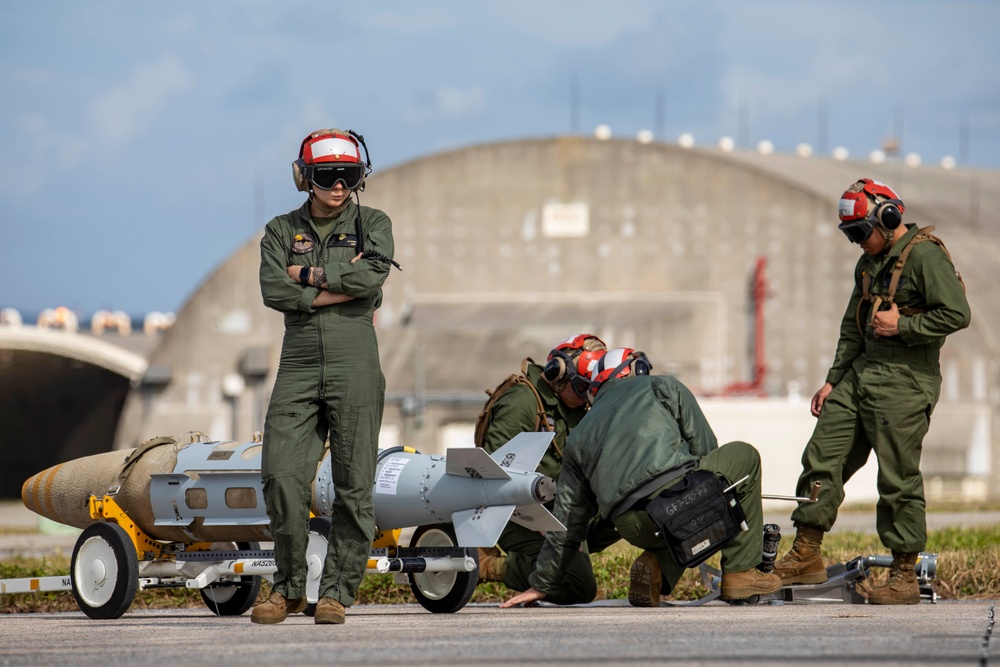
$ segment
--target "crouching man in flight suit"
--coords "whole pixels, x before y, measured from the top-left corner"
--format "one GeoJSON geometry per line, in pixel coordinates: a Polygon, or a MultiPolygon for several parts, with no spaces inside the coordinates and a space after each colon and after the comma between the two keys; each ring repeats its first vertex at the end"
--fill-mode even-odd
{"type": "Polygon", "coordinates": [[[731,483],[748,477],[736,487],[736,495],[749,527],[722,548],[722,598],[738,599],[775,592],[782,586],[779,577],[755,569],[762,559],[763,527],[760,486],[760,457],[755,448],[745,442],[732,442],[721,447],[691,392],[674,377],[649,375],[652,366],[644,354],[626,347],[609,351],[593,370],[590,394],[593,406],[570,436],[565,447],[554,514],[568,529],[564,532],[548,532],[530,581],[532,587],[501,604],[502,608],[542,600],[562,586],[565,571],[586,536],[590,520],[599,513],[612,520],[624,540],[645,550],[631,567],[629,601],[635,607],[659,606],[661,594],[669,594],[685,570],[674,562],[669,548],[645,509],[635,509],[675,484],[693,469],[707,470],[731,483]]]}

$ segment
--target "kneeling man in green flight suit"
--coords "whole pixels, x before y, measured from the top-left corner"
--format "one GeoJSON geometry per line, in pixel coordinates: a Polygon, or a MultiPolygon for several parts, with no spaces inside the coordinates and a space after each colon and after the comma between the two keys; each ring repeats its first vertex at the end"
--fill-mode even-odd
{"type": "Polygon", "coordinates": [[[670,593],[685,570],[675,563],[669,546],[644,508],[648,500],[655,498],[695,470],[710,471],[730,484],[736,481],[736,497],[744,513],[747,527],[721,549],[721,594],[724,599],[741,599],[771,593],[782,587],[779,577],[756,569],[762,558],[763,530],[760,484],[761,471],[758,450],[744,442],[732,442],[721,447],[690,390],[672,376],[650,376],[651,364],[645,354],[627,347],[609,351],[593,370],[590,394],[593,405],[566,442],[554,514],[568,529],[564,532],[549,532],[530,580],[532,587],[501,604],[504,608],[541,600],[560,588],[566,567],[586,537],[591,519],[599,513],[613,521],[622,539],[645,550],[630,568],[629,603],[642,607],[660,606],[660,596],[670,593]]]}

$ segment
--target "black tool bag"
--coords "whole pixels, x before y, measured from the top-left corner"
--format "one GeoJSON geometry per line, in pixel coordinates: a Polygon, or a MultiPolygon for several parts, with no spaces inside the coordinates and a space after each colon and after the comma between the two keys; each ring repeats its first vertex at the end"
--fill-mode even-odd
{"type": "Polygon", "coordinates": [[[694,470],[656,497],[647,501],[645,508],[670,549],[673,558],[677,565],[685,568],[697,566],[734,539],[745,527],[745,516],[734,492],[725,492],[725,481],[708,470],[694,470]]]}

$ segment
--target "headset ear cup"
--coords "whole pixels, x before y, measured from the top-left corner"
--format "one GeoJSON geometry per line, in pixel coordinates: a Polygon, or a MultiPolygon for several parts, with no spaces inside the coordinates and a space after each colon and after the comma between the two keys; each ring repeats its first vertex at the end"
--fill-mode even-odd
{"type": "Polygon", "coordinates": [[[652,365],[647,357],[642,353],[638,354],[642,356],[637,356],[631,364],[630,369],[632,375],[649,375],[652,369],[652,365]]]}
{"type": "Polygon", "coordinates": [[[304,170],[305,165],[303,160],[300,158],[293,162],[293,180],[298,191],[308,191],[308,183],[305,177],[304,170]]]}
{"type": "Polygon", "coordinates": [[[875,217],[886,229],[895,230],[901,223],[902,215],[900,210],[893,200],[889,200],[879,205],[875,212],[875,217]]]}
{"type": "Polygon", "coordinates": [[[566,364],[562,357],[558,356],[553,356],[553,358],[548,361],[543,369],[543,377],[550,383],[555,383],[564,377],[566,370],[566,364]]]}

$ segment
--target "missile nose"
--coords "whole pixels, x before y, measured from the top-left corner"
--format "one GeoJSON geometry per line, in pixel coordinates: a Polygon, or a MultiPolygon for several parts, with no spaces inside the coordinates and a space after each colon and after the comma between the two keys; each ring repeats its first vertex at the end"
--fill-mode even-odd
{"type": "Polygon", "coordinates": [[[555,499],[557,487],[556,483],[552,478],[545,476],[539,476],[534,483],[532,491],[534,498],[540,503],[545,503],[555,499]]]}

